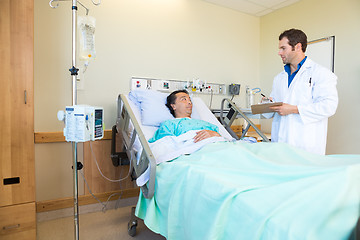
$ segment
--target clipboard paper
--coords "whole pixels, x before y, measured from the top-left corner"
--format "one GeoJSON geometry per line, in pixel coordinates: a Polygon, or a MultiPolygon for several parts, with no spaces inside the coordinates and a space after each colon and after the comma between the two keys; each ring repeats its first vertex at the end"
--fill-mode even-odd
{"type": "Polygon", "coordinates": [[[272,103],[268,103],[251,105],[252,114],[258,114],[265,113],[274,112],[273,110],[269,109],[269,107],[276,106],[281,106],[284,104],[281,102],[276,102],[272,103]]]}

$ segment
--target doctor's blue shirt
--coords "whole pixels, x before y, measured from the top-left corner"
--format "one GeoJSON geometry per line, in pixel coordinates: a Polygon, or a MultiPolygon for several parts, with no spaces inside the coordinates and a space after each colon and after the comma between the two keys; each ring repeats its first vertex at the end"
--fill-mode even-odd
{"type": "Polygon", "coordinates": [[[288,87],[289,87],[292,81],[295,77],[297,73],[300,69],[302,65],[303,65],[307,58],[307,55],[298,65],[298,67],[294,73],[292,75],[291,73],[290,64],[286,64],[284,67],[285,72],[287,72],[288,76],[288,87]]]}

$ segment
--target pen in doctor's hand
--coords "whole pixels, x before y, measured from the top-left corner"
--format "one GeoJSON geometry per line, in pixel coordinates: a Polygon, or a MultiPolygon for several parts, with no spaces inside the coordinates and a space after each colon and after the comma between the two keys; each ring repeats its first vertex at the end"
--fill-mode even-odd
{"type": "Polygon", "coordinates": [[[263,97],[263,100],[270,100],[270,102],[273,102],[272,99],[268,98],[263,94],[261,92],[261,96],[263,97]]]}

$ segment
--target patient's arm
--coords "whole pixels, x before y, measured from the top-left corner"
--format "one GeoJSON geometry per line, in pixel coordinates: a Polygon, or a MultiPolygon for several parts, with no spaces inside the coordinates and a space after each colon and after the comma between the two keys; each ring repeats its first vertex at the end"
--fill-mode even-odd
{"type": "Polygon", "coordinates": [[[197,133],[195,137],[194,136],[194,141],[195,143],[208,138],[216,136],[216,137],[220,137],[221,136],[218,132],[209,130],[202,130],[198,132],[197,133]]]}

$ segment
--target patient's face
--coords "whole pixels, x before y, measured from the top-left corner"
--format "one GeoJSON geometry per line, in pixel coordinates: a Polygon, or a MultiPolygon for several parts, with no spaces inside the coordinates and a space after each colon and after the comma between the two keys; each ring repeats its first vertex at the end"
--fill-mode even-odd
{"type": "Polygon", "coordinates": [[[171,104],[172,108],[173,108],[175,113],[175,117],[178,118],[190,117],[192,112],[192,103],[190,98],[188,94],[180,92],[181,93],[177,93],[176,96],[175,104],[171,104]]]}

